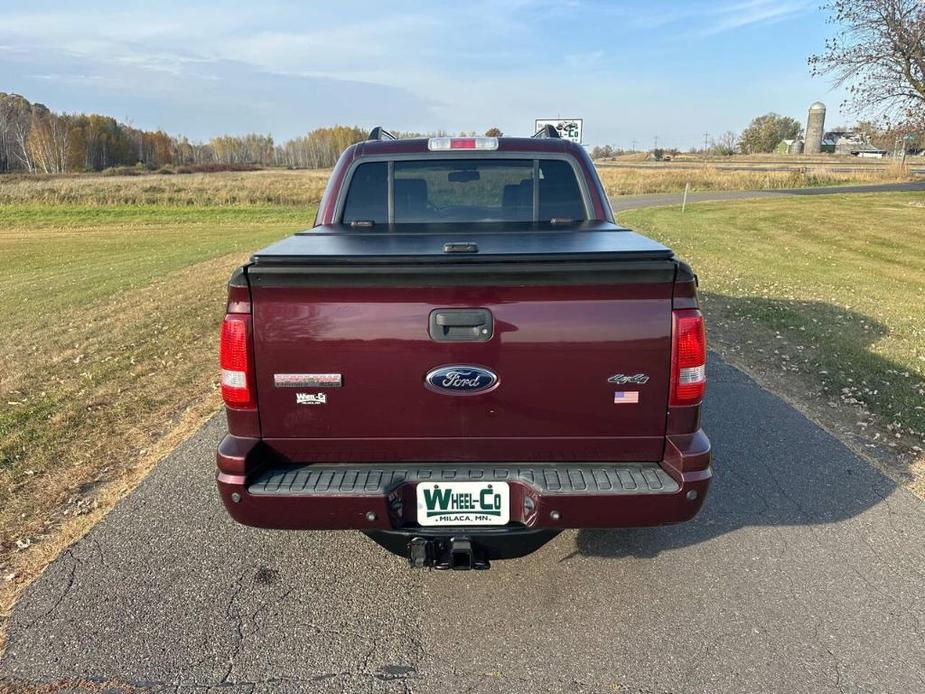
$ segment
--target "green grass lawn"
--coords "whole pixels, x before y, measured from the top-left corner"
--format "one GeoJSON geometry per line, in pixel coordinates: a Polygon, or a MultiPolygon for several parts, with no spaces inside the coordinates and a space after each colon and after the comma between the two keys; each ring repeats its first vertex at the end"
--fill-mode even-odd
{"type": "Polygon", "coordinates": [[[925,446],[925,255],[925,194],[886,194],[813,196],[690,205],[683,215],[678,207],[645,209],[620,214],[620,222],[664,242],[690,262],[700,277],[700,288],[708,318],[708,341],[799,399],[815,398],[823,407],[840,413],[860,432],[877,430],[870,445],[925,446]]]}
{"type": "Polygon", "coordinates": [[[290,207],[254,207],[232,208],[142,206],[116,207],[13,205],[0,207],[0,253],[5,258],[6,272],[0,275],[0,308],[8,310],[7,329],[35,330],[53,325],[86,305],[149,285],[153,281],[207,259],[234,253],[243,254],[294,229],[311,225],[314,209],[290,207]]]}

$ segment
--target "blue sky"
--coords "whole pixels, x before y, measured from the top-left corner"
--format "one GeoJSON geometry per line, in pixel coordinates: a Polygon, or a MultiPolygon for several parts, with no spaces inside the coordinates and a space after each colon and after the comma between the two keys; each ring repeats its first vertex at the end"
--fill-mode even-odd
{"type": "Polygon", "coordinates": [[[742,129],[753,116],[772,111],[804,119],[809,104],[820,99],[829,106],[828,126],[852,120],[838,111],[845,94],[831,91],[828,81],[811,78],[805,61],[833,31],[814,0],[755,0],[594,2],[585,0],[424,3],[339,0],[322,3],[267,0],[243,2],[204,0],[144,2],[101,0],[89,3],[5,0],[0,21],[0,91],[16,92],[59,111],[103,112],[145,128],[160,128],[198,140],[221,133],[270,132],[278,141],[329,124],[381,125],[402,130],[480,130],[496,125],[508,134],[529,134],[535,117],[584,117],[586,143],[650,147],[656,134],[661,145],[686,148],[703,142],[703,134],[742,129]]]}

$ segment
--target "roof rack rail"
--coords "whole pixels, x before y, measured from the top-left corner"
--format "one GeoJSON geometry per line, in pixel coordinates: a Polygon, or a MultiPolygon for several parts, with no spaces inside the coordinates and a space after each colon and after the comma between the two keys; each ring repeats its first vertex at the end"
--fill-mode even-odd
{"type": "Polygon", "coordinates": [[[380,141],[385,140],[393,140],[397,139],[396,137],[384,129],[380,126],[375,126],[370,132],[366,140],[380,141]]]}
{"type": "Polygon", "coordinates": [[[537,131],[532,137],[535,138],[550,138],[561,139],[560,135],[556,128],[550,124],[546,124],[537,131]]]}

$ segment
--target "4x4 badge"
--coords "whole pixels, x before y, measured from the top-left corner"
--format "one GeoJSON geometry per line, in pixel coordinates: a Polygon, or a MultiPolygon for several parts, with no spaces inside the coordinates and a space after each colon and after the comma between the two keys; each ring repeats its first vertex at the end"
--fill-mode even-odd
{"type": "Polygon", "coordinates": [[[644,384],[648,382],[649,376],[644,373],[638,373],[633,375],[617,374],[608,378],[608,383],[615,384],[644,384]]]}

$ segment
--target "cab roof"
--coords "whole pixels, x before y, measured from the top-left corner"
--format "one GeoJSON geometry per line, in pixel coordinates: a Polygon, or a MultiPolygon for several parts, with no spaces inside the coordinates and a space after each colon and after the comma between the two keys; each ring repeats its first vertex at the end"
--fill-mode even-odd
{"type": "MultiPolygon", "coordinates": [[[[458,154],[466,153],[476,156],[489,156],[496,152],[519,152],[527,154],[536,153],[560,153],[580,156],[584,151],[582,146],[567,140],[554,138],[512,137],[497,137],[498,145],[496,149],[467,149],[451,150],[458,154]]],[[[428,147],[429,138],[415,138],[413,139],[398,139],[366,140],[353,145],[355,158],[380,155],[426,154],[438,157],[446,154],[446,151],[431,151],[428,147]]],[[[463,137],[454,139],[473,139],[463,137]]]]}

